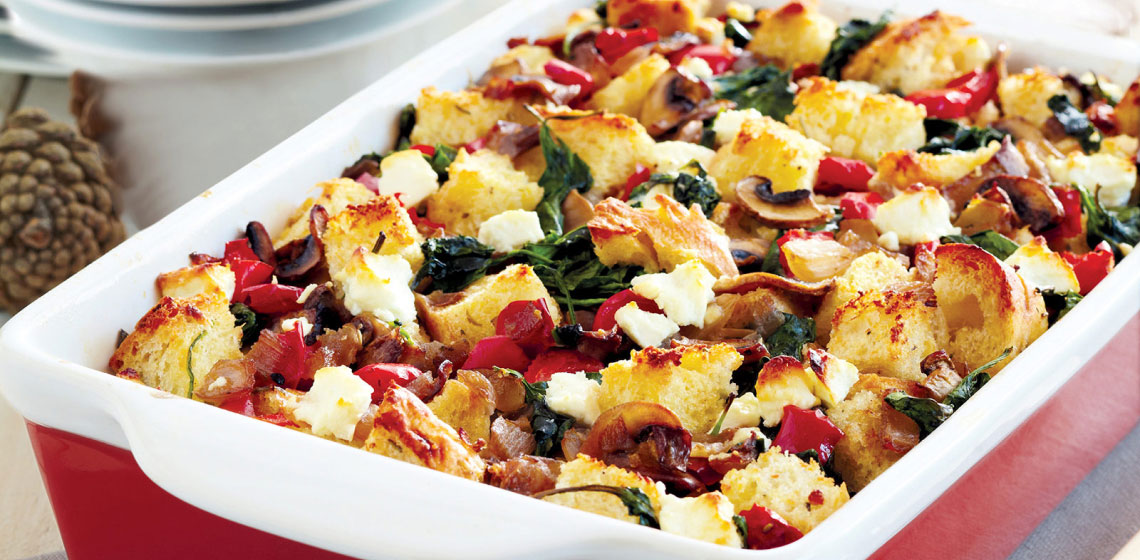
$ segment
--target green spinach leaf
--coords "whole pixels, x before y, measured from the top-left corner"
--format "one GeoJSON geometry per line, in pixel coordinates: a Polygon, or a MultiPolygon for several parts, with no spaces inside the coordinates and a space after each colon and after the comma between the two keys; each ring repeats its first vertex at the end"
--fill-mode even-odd
{"type": "Polygon", "coordinates": [[[547,124],[544,121],[540,128],[540,143],[547,167],[537,183],[543,188],[543,196],[536,209],[544,233],[559,235],[563,233],[563,215],[561,207],[564,200],[571,190],[586,192],[593,186],[593,179],[588,165],[578,156],[571,151],[562,140],[553,136],[547,124]]]}
{"type": "Polygon", "coordinates": [[[457,156],[457,150],[449,146],[442,144],[435,144],[435,153],[431,156],[424,155],[424,157],[438,176],[438,180],[442,183],[446,182],[449,178],[448,168],[457,156]]]}
{"type": "Polygon", "coordinates": [[[196,379],[193,368],[193,353],[196,346],[205,335],[207,331],[203,330],[193,339],[187,350],[186,367],[189,380],[186,398],[192,398],[194,391],[196,379]]]}
{"type": "Polygon", "coordinates": [[[1104,208],[1098,199],[1089,193],[1083,186],[1075,185],[1080,194],[1082,210],[1086,217],[1087,239],[1089,245],[1094,246],[1103,240],[1113,247],[1114,252],[1118,259],[1123,257],[1120,247],[1121,243],[1136,246],[1140,241],[1140,207],[1104,208]]]}
{"type": "Polygon", "coordinates": [[[472,237],[462,236],[427,239],[421,246],[425,259],[413,282],[413,287],[420,291],[424,286],[423,279],[431,279],[430,289],[446,292],[457,292],[486,275],[489,268],[498,263],[493,256],[495,250],[472,237]]]}
{"type": "Polygon", "coordinates": [[[916,151],[938,155],[964,151],[972,151],[988,145],[992,141],[1001,141],[1007,134],[994,128],[966,127],[960,125],[954,121],[935,118],[928,118],[923,120],[928,142],[916,151]]]}
{"type": "Polygon", "coordinates": [[[810,317],[802,318],[790,313],[782,313],[784,317],[784,323],[764,340],[771,357],[786,355],[802,360],[802,349],[804,344],[815,341],[816,333],[814,319],[810,317]]]}
{"type": "Polygon", "coordinates": [[[1019,248],[1016,242],[993,230],[987,230],[968,236],[958,234],[945,236],[941,238],[941,243],[958,243],[975,245],[980,247],[996,257],[999,260],[1003,261],[1019,248]]]}
{"type": "Polygon", "coordinates": [[[263,326],[264,322],[252,309],[243,303],[238,302],[230,304],[230,311],[235,317],[235,326],[241,327],[242,331],[242,344],[245,345],[251,344],[258,339],[260,331],[263,326]]]}
{"type": "Polygon", "coordinates": [[[523,375],[517,371],[505,368],[494,368],[500,371],[520,379],[524,386],[526,402],[532,406],[531,426],[536,442],[535,456],[547,456],[559,446],[562,438],[566,431],[574,425],[574,418],[553,411],[546,403],[547,382],[530,383],[526,381],[523,375]]]}
{"type": "Polygon", "coordinates": [[[399,151],[407,149],[411,146],[410,135],[416,123],[416,110],[414,104],[409,103],[402,108],[398,118],[398,134],[394,151],[399,151]]]}
{"type": "Polygon", "coordinates": [[[1066,134],[1077,139],[1084,151],[1090,154],[1100,149],[1101,135],[1085,114],[1079,109],[1073,106],[1068,97],[1063,94],[1056,94],[1047,101],[1048,108],[1053,112],[1054,116],[1061,124],[1066,134]]]}
{"type": "Polygon", "coordinates": [[[721,199],[719,192],[702,165],[694,160],[685,166],[680,172],[672,174],[656,173],[652,174],[648,180],[634,188],[629,197],[630,204],[636,207],[641,205],[645,196],[657,185],[667,185],[668,194],[687,209],[693,204],[698,204],[705,215],[709,217],[721,199]]]}
{"type": "Polygon", "coordinates": [[[749,31],[740,21],[733,18],[727,18],[725,21],[725,37],[731,40],[736,47],[741,48],[745,48],[752,39],[752,35],[749,31]]]}
{"type": "Polygon", "coordinates": [[[913,397],[898,391],[885,396],[885,402],[900,412],[908,416],[918,424],[922,437],[928,435],[949,418],[954,411],[953,407],[940,403],[934,399],[913,397]]]}
{"type": "Polygon", "coordinates": [[[790,82],[791,72],[782,70],[772,65],[751,68],[734,74],[728,74],[715,78],[716,98],[735,101],[738,109],[755,109],[765,115],[782,122],[786,116],[794,110],[795,93],[790,82]]]}
{"type": "Polygon", "coordinates": [[[1084,298],[1078,292],[1072,292],[1058,293],[1052,290],[1047,290],[1042,292],[1045,304],[1050,313],[1050,326],[1063,317],[1077,305],[1084,298]]]}
{"type": "Polygon", "coordinates": [[[883,13],[876,22],[860,19],[854,19],[839,27],[820,66],[820,74],[833,80],[840,80],[842,70],[857,51],[870,42],[883,31],[889,22],[890,11],[883,13]]]}
{"type": "Polygon", "coordinates": [[[587,228],[581,227],[559,237],[551,235],[545,240],[527,245],[508,256],[520,258],[530,263],[536,274],[559,304],[566,305],[572,318],[576,306],[589,307],[599,305],[612,295],[630,287],[631,280],[642,272],[641,267],[631,266],[606,267],[595,255],[593,242],[587,228]]]}

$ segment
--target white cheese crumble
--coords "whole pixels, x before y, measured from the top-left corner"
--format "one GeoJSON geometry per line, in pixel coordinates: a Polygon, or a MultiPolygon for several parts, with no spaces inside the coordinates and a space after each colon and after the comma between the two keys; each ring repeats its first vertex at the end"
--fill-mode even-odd
{"type": "Polygon", "coordinates": [[[281,324],[282,331],[291,331],[300,328],[301,332],[303,336],[308,336],[312,330],[313,326],[305,317],[299,317],[283,320],[281,324]]]}
{"type": "Polygon", "coordinates": [[[823,372],[808,372],[816,373],[813,392],[826,406],[831,407],[835,406],[846,398],[852,386],[858,381],[859,375],[857,367],[849,362],[824,351],[814,349],[809,351],[818,357],[818,362],[822,363],[823,372]]]}
{"type": "Polygon", "coordinates": [[[414,275],[407,261],[398,255],[377,255],[359,248],[353,255],[348,264],[337,276],[336,280],[344,293],[344,304],[352,314],[357,315],[366,311],[373,313],[379,320],[387,322],[399,321],[404,324],[412,324],[417,318],[413,294],[409,286],[414,275]]]}
{"type": "Polygon", "coordinates": [[[1137,168],[1131,161],[1111,154],[1103,153],[1088,155],[1078,152],[1071,152],[1064,158],[1048,158],[1046,164],[1055,182],[1076,184],[1083,187],[1091,193],[1097,194],[1101,203],[1106,207],[1119,207],[1127,204],[1136,181],[1137,168]]]}
{"type": "Polygon", "coordinates": [[[352,439],[358,422],[371,403],[372,387],[362,379],[354,374],[350,368],[341,366],[323,368],[316,371],[312,387],[300,400],[294,412],[295,418],[309,424],[314,434],[321,436],[333,436],[339,439],[348,441],[352,439]]]}
{"type": "Polygon", "coordinates": [[[872,221],[880,233],[894,232],[897,236],[899,243],[908,245],[937,240],[942,236],[960,233],[960,228],[954,227],[950,221],[950,206],[935,188],[925,187],[921,189],[904,192],[880,205],[872,221]]]}
{"type": "Polygon", "coordinates": [[[691,260],[674,268],[673,272],[665,273],[646,274],[633,279],[631,285],[635,293],[655,301],[669,319],[681,326],[691,325],[703,327],[708,304],[716,298],[713,289],[716,279],[698,260],[691,260]]]}
{"type": "Polygon", "coordinates": [[[671,533],[709,542],[738,548],[742,546],[742,541],[733,521],[734,508],[731,501],[720,492],[711,492],[695,497],[679,498],[667,493],[661,493],[659,518],[661,530],[671,533]]]}
{"type": "Polygon", "coordinates": [[[305,287],[299,297],[297,298],[296,303],[303,305],[307,300],[312,293],[318,286],[317,284],[310,284],[305,287]]]}
{"type": "Polygon", "coordinates": [[[548,382],[546,394],[546,403],[552,410],[572,417],[584,425],[592,425],[601,412],[598,400],[600,393],[600,384],[586,377],[584,373],[571,373],[561,372],[554,374],[548,382]]]}
{"type": "Polygon", "coordinates": [[[764,115],[755,109],[745,109],[743,110],[735,110],[723,111],[718,114],[713,123],[712,128],[716,137],[716,142],[718,146],[732,142],[739,132],[743,124],[746,120],[757,119],[764,115]]]}
{"type": "Polygon", "coordinates": [[[896,252],[900,250],[900,247],[898,234],[893,231],[889,231],[880,235],[877,240],[878,244],[885,249],[896,252]]]}
{"type": "Polygon", "coordinates": [[[688,72],[699,79],[707,81],[713,79],[714,75],[713,71],[707,61],[697,57],[689,56],[684,58],[678,67],[688,72]]]}
{"type": "Polygon", "coordinates": [[[400,201],[408,208],[416,206],[439,188],[438,176],[420,151],[409,149],[393,153],[381,160],[380,165],[381,176],[377,180],[378,194],[391,195],[401,193],[400,201]]]}
{"type": "Polygon", "coordinates": [[[761,420],[760,411],[760,404],[756,396],[753,392],[748,392],[734,399],[723,419],[720,427],[722,431],[730,430],[743,427],[754,427],[759,425],[761,420]]]}
{"type": "Polygon", "coordinates": [[[618,310],[615,314],[615,321],[622,331],[636,343],[643,348],[659,346],[668,338],[680,331],[677,324],[664,315],[644,311],[638,308],[635,303],[630,302],[618,310]]]}
{"type": "Polygon", "coordinates": [[[1014,268],[1026,283],[1041,290],[1053,290],[1058,293],[1079,292],[1079,281],[1071,265],[1059,254],[1052,251],[1046,246],[1041,238],[1036,238],[1031,242],[1020,247],[1005,260],[1006,264],[1014,268]]]}
{"type": "Polygon", "coordinates": [[[528,243],[540,241],[545,237],[536,212],[523,210],[508,210],[489,218],[480,225],[477,237],[480,242],[493,247],[496,251],[507,252],[520,248],[528,243]]]}
{"type": "Polygon", "coordinates": [[[648,164],[652,166],[657,173],[674,173],[682,171],[693,173],[693,170],[685,170],[689,163],[695,160],[707,169],[715,155],[715,151],[701,145],[680,141],[665,141],[656,143],[650,151],[648,164]]]}

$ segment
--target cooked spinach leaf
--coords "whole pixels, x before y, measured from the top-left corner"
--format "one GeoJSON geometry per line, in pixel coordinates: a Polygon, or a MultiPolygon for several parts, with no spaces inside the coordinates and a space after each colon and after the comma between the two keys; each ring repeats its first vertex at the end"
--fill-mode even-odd
{"type": "Polygon", "coordinates": [[[1047,105],[1062,126],[1066,134],[1077,139],[1084,151],[1090,154],[1100,149],[1101,136],[1099,132],[1090,121],[1085,113],[1073,106],[1068,97],[1063,94],[1056,94],[1048,100],[1047,105]]]}
{"type": "MultiPolygon", "coordinates": [[[[774,239],[769,248],[767,254],[762,262],[760,271],[781,276],[787,276],[780,259],[780,253],[781,249],[774,239]]],[[[775,239],[778,239],[783,236],[785,230],[779,230],[775,239]]]]}
{"type": "Polygon", "coordinates": [[[1078,292],[1072,292],[1058,293],[1051,290],[1045,290],[1042,294],[1046,307],[1049,311],[1050,317],[1050,326],[1063,317],[1077,305],[1084,298],[1078,292]]]}
{"type": "Polygon", "coordinates": [[[540,128],[540,143],[547,167],[537,183],[543,188],[543,197],[536,208],[544,233],[561,235],[564,219],[561,207],[564,200],[571,190],[586,192],[593,186],[593,180],[589,166],[578,156],[571,151],[562,140],[553,136],[547,124],[543,122],[540,128]]]}
{"type": "Polygon", "coordinates": [[[576,492],[602,492],[616,496],[627,509],[629,515],[637,518],[640,525],[660,529],[658,518],[651,501],[643,491],[637,488],[596,484],[579,486],[558,488],[551,489],[536,493],[532,496],[539,499],[558,494],[576,492]]]}
{"type": "Polygon", "coordinates": [[[402,108],[398,118],[398,135],[394,150],[398,151],[407,149],[411,146],[410,135],[416,123],[416,112],[414,104],[409,103],[402,108]]]}
{"type": "Polygon", "coordinates": [[[530,383],[525,380],[523,375],[517,371],[505,368],[494,368],[500,371],[520,379],[524,387],[526,402],[532,406],[531,426],[536,442],[535,456],[547,456],[558,447],[565,432],[575,423],[573,418],[553,411],[546,403],[547,382],[530,383]]]}
{"type": "Polygon", "coordinates": [[[739,21],[733,18],[727,18],[725,21],[725,37],[731,40],[736,47],[743,48],[752,40],[752,36],[748,29],[739,21]]]}
{"type": "Polygon", "coordinates": [[[603,377],[601,372],[585,372],[585,376],[590,379],[601,385],[603,381],[603,377]]]}
{"type": "Polygon", "coordinates": [[[897,391],[886,396],[885,401],[891,406],[909,417],[917,423],[920,429],[920,434],[923,438],[928,435],[949,418],[954,411],[953,407],[940,403],[934,399],[909,396],[901,391],[897,391]]]}
{"type": "Polygon", "coordinates": [[[804,344],[815,341],[816,333],[814,318],[802,318],[790,313],[782,313],[784,317],[784,323],[763,341],[772,357],[787,355],[802,361],[802,349],[804,344]]]}
{"type": "Polygon", "coordinates": [[[991,230],[986,230],[969,236],[959,234],[944,236],[940,239],[942,243],[957,243],[970,244],[978,246],[995,256],[998,259],[1003,261],[1019,248],[1018,244],[998,232],[991,230]]]}
{"type": "Polygon", "coordinates": [[[934,118],[925,118],[924,125],[928,142],[916,151],[938,155],[962,151],[972,151],[988,145],[992,140],[1001,141],[1007,134],[997,129],[986,127],[966,127],[950,120],[934,118]]]}
{"type": "Polygon", "coordinates": [[[435,153],[431,156],[423,155],[437,175],[440,183],[446,182],[449,178],[448,168],[457,156],[457,150],[449,146],[442,144],[435,144],[435,153]]]}
{"type": "Polygon", "coordinates": [[[574,316],[575,306],[590,307],[599,305],[612,295],[630,287],[631,280],[642,272],[641,267],[631,266],[607,267],[601,263],[594,251],[594,244],[587,228],[581,227],[559,237],[551,235],[542,241],[529,244],[507,256],[520,258],[530,263],[536,274],[559,304],[567,306],[570,318],[574,316]]]}
{"type": "Polygon", "coordinates": [[[820,75],[824,76],[833,80],[840,80],[842,70],[857,51],[870,42],[883,31],[889,22],[891,12],[887,11],[883,13],[876,22],[860,19],[854,19],[839,27],[820,66],[820,75]]]}
{"type": "Polygon", "coordinates": [[[607,0],[597,0],[595,3],[594,10],[595,12],[603,22],[606,21],[608,12],[608,4],[607,0]]]}
{"type": "Polygon", "coordinates": [[[683,206],[689,208],[693,203],[698,204],[705,215],[709,217],[721,198],[713,181],[708,177],[707,172],[701,164],[694,160],[685,166],[680,172],[672,174],[658,173],[652,174],[647,181],[634,188],[629,197],[630,204],[636,207],[642,204],[645,196],[655,187],[659,185],[665,185],[669,195],[683,206]]]}
{"type": "Polygon", "coordinates": [[[486,275],[489,268],[497,263],[493,257],[494,249],[483,244],[473,237],[462,236],[427,239],[421,246],[425,259],[413,282],[413,287],[418,290],[424,287],[423,282],[426,277],[431,280],[430,289],[446,292],[457,292],[486,275]]]}
{"type": "Polygon", "coordinates": [[[193,369],[193,353],[196,346],[199,342],[206,334],[207,331],[203,330],[193,339],[187,350],[186,367],[189,379],[187,394],[187,398],[192,398],[195,384],[195,375],[193,369]]]}
{"type": "Polygon", "coordinates": [[[245,345],[251,344],[257,340],[261,329],[264,323],[252,309],[243,303],[238,302],[230,304],[230,311],[235,317],[235,326],[241,327],[242,331],[242,344],[245,345]]]}
{"type": "Polygon", "coordinates": [[[786,116],[794,110],[795,95],[790,82],[791,71],[782,71],[774,65],[766,65],[731,74],[725,74],[715,79],[716,98],[735,101],[738,109],[755,109],[763,114],[782,122],[786,116]]]}
{"type": "Polygon", "coordinates": [[[1134,246],[1140,243],[1140,207],[1104,208],[1098,198],[1089,193],[1085,188],[1079,185],[1074,185],[1078,190],[1080,195],[1082,210],[1086,217],[1087,239],[1089,246],[1094,246],[1103,240],[1111,246],[1118,259],[1123,257],[1120,247],[1121,243],[1134,246]]]}
{"type": "Polygon", "coordinates": [[[976,372],[963,379],[943,400],[943,404],[950,406],[956,410],[972,396],[983,386],[991,380],[991,376],[987,373],[980,372],[976,372]]]}
{"type": "Polygon", "coordinates": [[[737,531],[741,538],[741,542],[746,543],[748,542],[748,531],[747,520],[742,516],[738,514],[734,514],[732,519],[737,531]]]}

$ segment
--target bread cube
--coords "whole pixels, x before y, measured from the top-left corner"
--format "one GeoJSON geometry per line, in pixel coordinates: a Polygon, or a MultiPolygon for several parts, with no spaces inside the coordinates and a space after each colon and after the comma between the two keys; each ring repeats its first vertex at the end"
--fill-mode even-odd
{"type": "Polygon", "coordinates": [[[545,64],[555,58],[553,51],[548,46],[525,44],[514,47],[494,59],[489,67],[493,69],[513,67],[515,69],[514,74],[532,75],[543,74],[545,64]]]}
{"type": "Polygon", "coordinates": [[[561,318],[559,307],[530,266],[522,264],[508,266],[500,273],[482,278],[456,294],[443,296],[443,302],[433,303],[433,297],[417,296],[416,304],[424,326],[433,339],[457,348],[469,348],[482,339],[495,334],[495,320],[504,307],[513,301],[545,299],[555,324],[560,324],[561,318]]]}
{"type": "Polygon", "coordinates": [[[491,416],[495,410],[493,389],[487,378],[476,372],[465,370],[459,370],[454,378],[447,381],[444,385],[441,393],[434,397],[427,405],[437,417],[454,428],[472,442],[479,440],[489,441],[490,435],[491,416]]]}
{"type": "Polygon", "coordinates": [[[219,262],[196,265],[161,274],[157,277],[156,284],[160,297],[166,297],[188,299],[200,294],[209,293],[215,294],[227,301],[232,300],[235,287],[235,276],[226,263],[219,262]]]}
{"type": "Polygon", "coordinates": [[[1038,127],[1042,127],[1053,114],[1047,103],[1050,98],[1059,94],[1069,95],[1071,101],[1079,105],[1079,99],[1068,93],[1062,79],[1043,68],[1038,67],[1016,74],[1011,74],[1000,80],[997,90],[1003,114],[1007,117],[1019,117],[1038,127]]]}
{"type": "Polygon", "coordinates": [[[194,398],[195,381],[204,377],[219,360],[241,358],[242,329],[235,326],[236,319],[229,310],[229,298],[218,292],[205,292],[186,299],[164,297],[137,322],[134,329],[113,353],[109,361],[109,368],[112,373],[119,373],[129,368],[135,370],[144,384],[178,395],[194,398]]]}
{"type": "Polygon", "coordinates": [[[891,94],[869,94],[846,87],[839,87],[836,82],[818,76],[800,81],[802,86],[796,96],[796,109],[784,119],[792,128],[829,147],[833,156],[859,159],[873,165],[884,152],[919,148],[927,142],[923,120],[926,116],[925,108],[891,94]]]}
{"type": "Polygon", "coordinates": [[[510,120],[511,113],[516,111],[516,101],[492,99],[475,90],[452,91],[441,91],[432,86],[423,89],[416,103],[416,122],[409,139],[414,144],[459,146],[486,135],[498,120],[510,120]]]}
{"type": "Polygon", "coordinates": [[[704,17],[709,8],[710,0],[607,0],[606,21],[611,28],[636,23],[641,27],[655,27],[663,38],[677,32],[694,32],[698,20],[704,17]]]}
{"type": "Polygon", "coordinates": [[[872,83],[886,90],[899,90],[906,96],[918,90],[940,88],[953,79],[984,65],[991,57],[990,49],[983,38],[961,34],[960,30],[970,25],[969,20],[936,11],[919,18],[891,22],[877,37],[854,54],[842,72],[844,80],[860,80],[872,83]]]}
{"type": "Polygon", "coordinates": [[[832,321],[838,308],[865,292],[873,290],[884,290],[891,284],[913,280],[913,274],[898,261],[878,252],[871,252],[856,258],[843,274],[836,278],[834,284],[821,303],[815,320],[817,340],[825,345],[830,335],[832,321]]]}
{"type": "Polygon", "coordinates": [[[833,480],[825,476],[816,461],[805,462],[794,456],[786,454],[777,447],[773,447],[759,456],[757,460],[743,469],[737,469],[727,472],[721,483],[721,490],[732,502],[737,513],[758,505],[777,513],[805,535],[849,500],[848,490],[844,484],[836,485],[833,480]]]}
{"type": "Polygon", "coordinates": [[[397,255],[407,260],[413,271],[418,269],[424,258],[420,245],[424,240],[405,210],[393,196],[380,195],[363,204],[350,206],[329,219],[322,241],[330,276],[335,277],[344,270],[352,256],[358,249],[382,255],[397,255]],[[372,251],[382,233],[385,239],[378,251],[372,251]]]}
{"type": "Polygon", "coordinates": [[[1134,137],[1140,137],[1140,76],[1127,89],[1115,107],[1115,114],[1117,118],[1117,123],[1120,133],[1126,135],[1134,137]]]}
{"type": "Polygon", "coordinates": [[[1043,299],[1038,291],[1025,283],[1013,269],[979,247],[965,244],[945,244],[935,250],[937,266],[933,287],[941,310],[945,316],[949,334],[947,350],[954,359],[962,362],[971,370],[997,357],[1007,348],[1012,348],[1011,355],[990,369],[991,374],[996,374],[1011,360],[1045,331],[1048,325],[1043,299]]]}
{"type": "Polygon", "coordinates": [[[772,190],[777,193],[799,190],[812,190],[815,183],[819,162],[828,151],[826,146],[808,138],[784,124],[765,116],[743,120],[738,132],[731,142],[719,148],[709,167],[709,174],[715,178],[723,200],[733,202],[736,198],[734,186],[739,180],[755,174],[772,180],[772,190]]]}
{"type": "Polygon", "coordinates": [[[453,428],[439,418],[413,393],[403,387],[392,386],[385,393],[379,405],[372,430],[364,444],[364,450],[478,482],[482,482],[486,465],[476,452],[467,444],[453,428]]]}
{"type": "Polygon", "coordinates": [[[908,150],[901,150],[884,153],[878,160],[876,173],[871,180],[872,185],[881,185],[902,190],[917,184],[933,187],[941,187],[952,183],[972,173],[991,159],[1001,146],[1001,142],[991,141],[987,146],[971,151],[956,151],[944,154],[933,154],[908,150]]]}
{"type": "MultiPolygon", "coordinates": [[[[576,111],[562,108],[542,110],[553,135],[564,142],[569,150],[578,156],[589,166],[594,182],[593,188],[584,195],[593,203],[605,197],[620,193],[630,175],[635,172],[636,164],[647,162],[655,141],[635,118],[627,115],[602,112],[576,111]]],[[[542,158],[540,151],[536,156],[542,158]]]]}
{"type": "Polygon", "coordinates": [[[899,391],[908,393],[908,384],[901,380],[869,374],[863,378],[876,378],[874,383],[860,383],[845,400],[827,410],[828,417],[845,434],[835,446],[833,465],[853,493],[862,490],[875,478],[896,462],[918,442],[919,429],[915,421],[897,411],[883,400],[888,394],[899,391]]]}
{"type": "Polygon", "coordinates": [[[679,498],[668,494],[661,494],[661,508],[659,514],[660,527],[663,531],[713,543],[738,548],[742,546],[742,540],[733,520],[734,512],[732,502],[720,492],[709,492],[696,497],[679,498]]]}
{"type": "MultiPolygon", "coordinates": [[[[661,509],[661,497],[665,492],[649,479],[631,471],[615,466],[610,466],[599,460],[580,454],[573,460],[562,465],[554,488],[565,488],[596,484],[639,489],[649,498],[655,512],[661,509]]],[[[544,497],[546,501],[636,524],[638,519],[628,514],[628,509],[617,496],[608,493],[584,491],[563,493],[544,497]]]]}
{"type": "MultiPolygon", "coordinates": [[[[656,80],[671,68],[670,62],[659,54],[654,54],[633,65],[623,73],[595,92],[587,104],[591,108],[611,113],[635,116],[639,114],[642,104],[656,80]]],[[[641,122],[644,126],[650,123],[641,122]]]]}
{"type": "Polygon", "coordinates": [[[317,197],[308,199],[298,207],[289,220],[283,231],[275,238],[274,243],[275,248],[279,248],[294,240],[301,239],[310,234],[309,221],[310,212],[314,205],[321,205],[331,217],[341,212],[351,205],[365,204],[377,195],[363,185],[351,179],[345,178],[340,178],[319,183],[315,186],[322,191],[317,197]]]}
{"type": "Polygon", "coordinates": [[[620,404],[636,401],[652,402],[665,406],[677,415],[686,429],[693,433],[706,433],[712,428],[724,407],[725,400],[731,392],[732,372],[741,365],[742,359],[737,351],[727,344],[693,345],[667,349],[647,348],[633,353],[630,359],[611,363],[601,372],[603,380],[599,400],[600,409],[604,411],[620,404]]]}
{"type": "Polygon", "coordinates": [[[794,1],[780,8],[772,10],[762,10],[756,13],[755,18],[758,26],[752,33],[753,37],[747,46],[748,50],[759,56],[761,60],[771,61],[782,69],[791,69],[800,64],[818,64],[822,62],[829,49],[831,41],[836,37],[837,27],[835,21],[820,13],[817,8],[817,1],[794,1]]]}
{"type": "Polygon", "coordinates": [[[476,237],[480,225],[487,219],[508,210],[533,210],[543,197],[542,187],[528,178],[526,174],[514,168],[510,158],[495,151],[484,149],[471,154],[462,149],[448,169],[449,179],[439,190],[427,199],[427,216],[430,220],[444,224],[449,233],[476,237]]]}
{"type": "Polygon", "coordinates": [[[643,267],[647,272],[670,271],[677,266],[694,259],[698,260],[716,277],[737,275],[738,271],[728,246],[728,239],[721,228],[707,219],[698,207],[686,208],[669,196],[657,194],[652,197],[657,206],[634,209],[625,202],[612,198],[607,199],[594,206],[595,217],[586,223],[595,245],[595,252],[604,265],[630,264],[643,267]]]}
{"type": "Polygon", "coordinates": [[[939,297],[936,302],[927,288],[913,290],[893,289],[865,292],[839,307],[834,315],[827,351],[855,365],[860,372],[874,372],[887,376],[916,381],[924,378],[920,365],[923,357],[947,346],[947,327],[942,312],[950,305],[939,297]]]}

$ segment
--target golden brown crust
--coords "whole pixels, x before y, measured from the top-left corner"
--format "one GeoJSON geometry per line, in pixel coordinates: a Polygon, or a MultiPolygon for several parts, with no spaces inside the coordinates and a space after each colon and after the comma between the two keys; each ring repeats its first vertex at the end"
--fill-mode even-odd
{"type": "Polygon", "coordinates": [[[619,27],[636,23],[641,27],[655,27],[663,38],[675,32],[694,32],[697,20],[703,17],[709,6],[709,0],[607,0],[607,23],[612,27],[619,27]]]}
{"type": "Polygon", "coordinates": [[[423,240],[408,214],[393,196],[380,195],[363,204],[350,206],[330,218],[325,232],[322,236],[325,257],[330,275],[334,277],[346,266],[354,252],[359,248],[371,252],[382,232],[385,239],[379,250],[378,254],[397,254],[408,260],[414,271],[422,263],[423,257],[420,245],[423,240]]]}
{"type": "Polygon", "coordinates": [[[401,387],[394,386],[388,389],[379,405],[372,431],[364,444],[365,450],[475,481],[482,481],[485,469],[485,463],[454,429],[441,420],[411,392],[401,387]]]}

